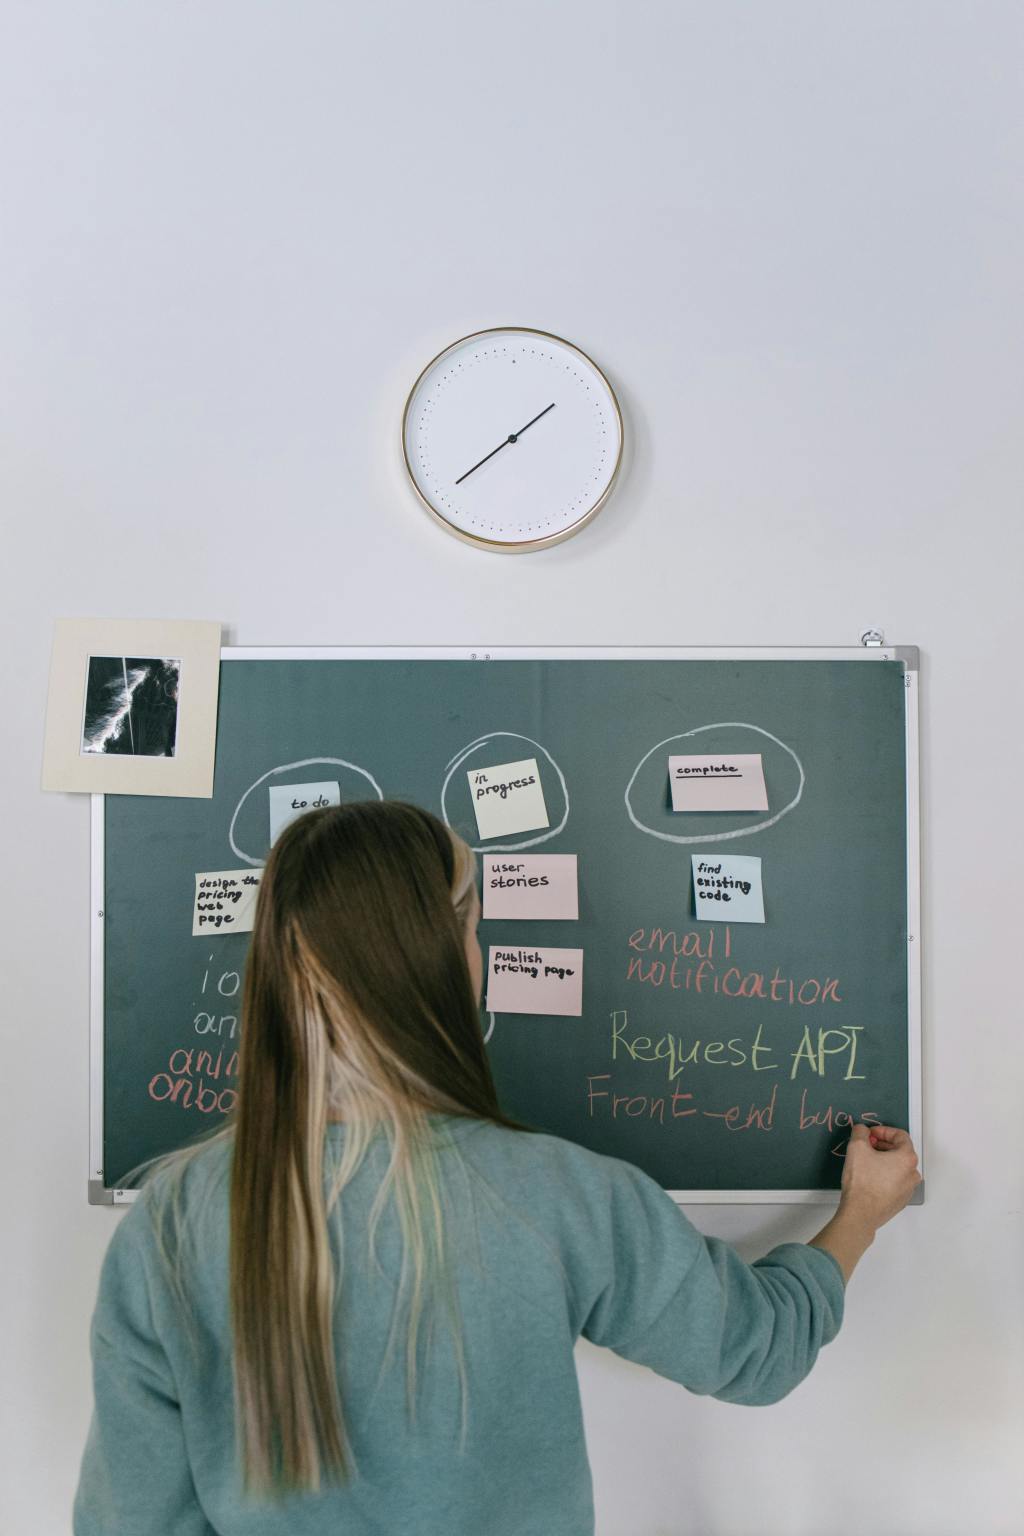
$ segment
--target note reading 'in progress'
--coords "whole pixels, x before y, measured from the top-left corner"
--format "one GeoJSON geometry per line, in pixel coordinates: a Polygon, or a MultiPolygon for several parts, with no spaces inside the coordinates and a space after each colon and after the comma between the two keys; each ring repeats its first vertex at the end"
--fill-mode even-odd
{"type": "Polygon", "coordinates": [[[536,758],[470,770],[467,775],[480,837],[485,839],[548,827],[549,823],[536,758]]]}
{"type": "Polygon", "coordinates": [[[329,805],[335,806],[340,804],[340,790],[338,782],[320,782],[308,784],[295,784],[269,787],[270,839],[272,845],[286,825],[309,810],[329,805]]]}
{"type": "Polygon", "coordinates": [[[582,1012],[582,984],[583,950],[571,948],[508,948],[492,946],[489,950],[487,1000],[486,1006],[490,1012],[579,1016],[582,1012]]]}
{"type": "Polygon", "coordinates": [[[482,914],[484,918],[578,920],[577,854],[549,855],[493,855],[483,855],[483,893],[482,914]]]}
{"type": "Polygon", "coordinates": [[[256,868],[230,871],[196,873],[192,936],[231,932],[247,932],[253,929],[256,900],[263,872],[256,868]]]}
{"type": "Polygon", "coordinates": [[[708,812],[754,810],[768,810],[768,803],[761,754],[717,755],[669,756],[669,769],[673,811],[708,812]]]}
{"type": "Polygon", "coordinates": [[[763,900],[761,862],[760,857],[710,854],[692,854],[692,866],[697,918],[730,922],[765,923],[763,900]]]}

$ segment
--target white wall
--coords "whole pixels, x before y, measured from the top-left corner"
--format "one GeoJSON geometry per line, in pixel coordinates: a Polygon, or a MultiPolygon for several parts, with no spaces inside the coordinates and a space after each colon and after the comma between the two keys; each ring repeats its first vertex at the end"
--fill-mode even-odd
{"type": "MultiPolygon", "coordinates": [[[[1024,12],[1016,3],[615,3],[611,0],[347,4],[325,0],[7,1],[0,15],[0,489],[4,518],[4,790],[8,871],[4,892],[2,1383],[0,1526],[11,1532],[64,1533],[90,1404],[86,1329],[113,1212],[86,1207],[88,804],[37,791],[51,624],[56,615],[221,617],[236,643],[853,643],[869,623],[923,649],[927,1203],[884,1230],[850,1286],[846,1328],[800,1391],[759,1412],[703,1401],[594,1350],[580,1356],[601,1536],[883,1531],[947,1536],[1024,1530],[1019,950],[1020,636],[1024,12]],[[516,559],[477,554],[432,525],[403,481],[396,436],[405,393],[422,363],[458,335],[502,321],[550,329],[577,341],[608,369],[625,405],[631,448],[625,481],[591,528],[555,550],[516,559]]],[[[699,1209],[695,1220],[754,1255],[778,1239],[810,1237],[820,1212],[699,1209]]]]}

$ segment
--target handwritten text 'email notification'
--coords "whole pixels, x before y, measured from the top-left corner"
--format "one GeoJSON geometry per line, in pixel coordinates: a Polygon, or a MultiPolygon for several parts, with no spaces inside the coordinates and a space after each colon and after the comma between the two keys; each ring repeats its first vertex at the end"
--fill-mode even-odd
{"type": "Polygon", "coordinates": [[[506,1013],[579,1016],[582,1012],[582,983],[583,949],[547,947],[508,947],[490,946],[488,964],[487,1009],[493,1013],[506,1013]]]}
{"type": "Polygon", "coordinates": [[[467,775],[480,837],[485,839],[548,827],[549,823],[536,758],[470,770],[467,775]]]}
{"type": "Polygon", "coordinates": [[[673,755],[668,758],[673,811],[709,812],[755,810],[768,810],[768,803],[761,754],[742,754],[738,755],[673,755]]]}

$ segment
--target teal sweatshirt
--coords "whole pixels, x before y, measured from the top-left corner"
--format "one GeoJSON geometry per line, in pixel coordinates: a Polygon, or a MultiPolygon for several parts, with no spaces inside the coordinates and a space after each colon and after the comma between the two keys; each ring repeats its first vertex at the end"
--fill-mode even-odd
{"type": "MultiPolygon", "coordinates": [[[[186,1176],[182,1198],[201,1260],[189,1273],[189,1307],[196,1340],[191,1346],[156,1249],[152,1219],[161,1181],[150,1184],[114,1232],[103,1266],[91,1337],[95,1404],[74,1510],[75,1536],[529,1536],[592,1536],[594,1513],[573,1347],[580,1335],[699,1393],[745,1406],[774,1403],[800,1383],[841,1325],[845,1287],[838,1263],[823,1249],[787,1242],[750,1266],[722,1241],[702,1236],[661,1188],[638,1169],[559,1139],[441,1115],[431,1121],[445,1192],[447,1241],[458,1294],[467,1387],[465,1431],[455,1350],[442,1322],[421,1368],[416,1421],[407,1416],[404,1341],[385,1361],[402,1251],[397,1220],[389,1205],[378,1229],[376,1270],[368,1255],[367,1218],[385,1166],[386,1143],[378,1137],[339,1204],[344,1260],[334,1329],[340,1391],[357,1470],[347,1485],[268,1504],[243,1500],[235,1449],[228,1288],[230,1142],[214,1143],[196,1158],[186,1176]]],[[[341,1148],[344,1126],[328,1127],[328,1160],[341,1148]]]]}

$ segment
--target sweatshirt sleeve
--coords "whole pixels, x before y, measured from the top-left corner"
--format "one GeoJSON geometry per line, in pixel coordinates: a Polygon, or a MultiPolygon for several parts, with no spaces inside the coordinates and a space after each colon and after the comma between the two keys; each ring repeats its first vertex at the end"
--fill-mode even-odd
{"type": "Polygon", "coordinates": [[[821,1347],[838,1334],[844,1311],[844,1282],[839,1264],[826,1251],[800,1243],[784,1243],[749,1265],[725,1241],[701,1235],[658,1184],[630,1165],[616,1164],[611,1193],[611,1262],[581,1331],[586,1338],[687,1387],[692,1392],[743,1405],[758,1406],[776,1402],[793,1390],[811,1371],[821,1347]]]}
{"type": "Polygon", "coordinates": [[[143,1251],[143,1231],[147,1220],[140,1202],[118,1225],[105,1258],[91,1332],[94,1396],[94,1411],[82,1462],[72,1521],[74,1536],[214,1536],[197,1498],[190,1469],[172,1371],[153,1325],[143,1251]]]}

